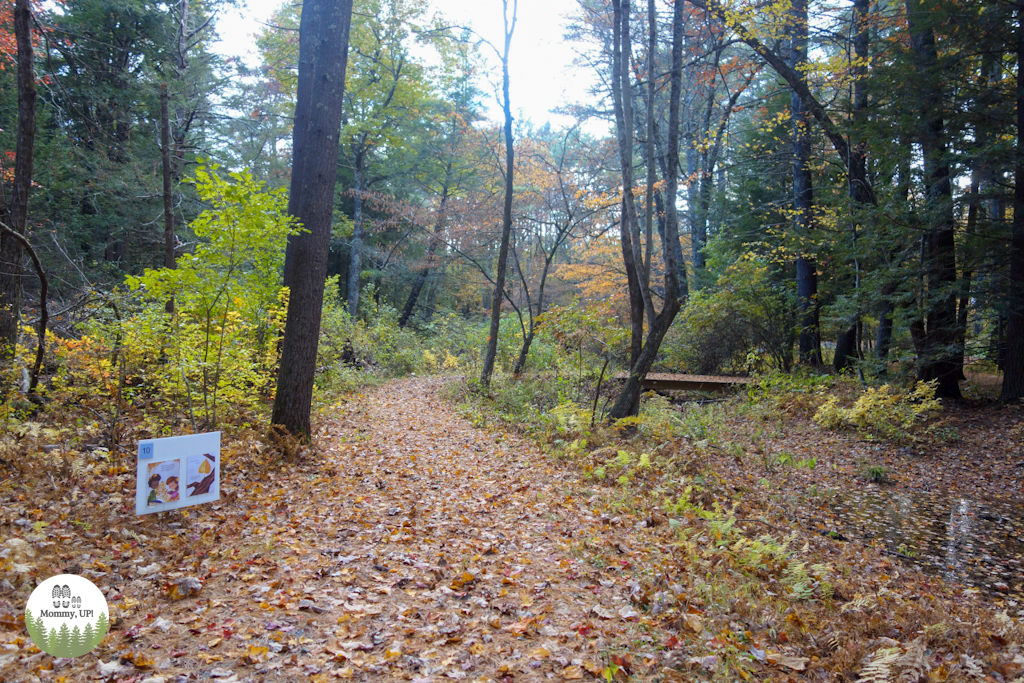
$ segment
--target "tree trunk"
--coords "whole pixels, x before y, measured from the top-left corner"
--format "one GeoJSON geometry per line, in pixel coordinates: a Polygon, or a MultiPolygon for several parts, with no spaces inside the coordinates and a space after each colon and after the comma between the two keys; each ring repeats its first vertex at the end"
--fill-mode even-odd
{"type": "Polygon", "coordinates": [[[547,277],[556,251],[558,247],[557,241],[550,253],[545,255],[545,260],[537,290],[537,310],[535,315],[532,310],[532,305],[528,299],[527,303],[530,307],[529,324],[528,331],[521,346],[520,352],[513,370],[513,375],[517,377],[523,372],[529,351],[536,334],[536,318],[543,314],[544,294],[547,277]]]}
{"type": "Polygon", "coordinates": [[[879,310],[879,323],[876,338],[876,345],[875,352],[876,358],[881,364],[880,372],[883,376],[887,373],[888,356],[891,342],[893,321],[893,304],[891,298],[893,292],[891,288],[883,288],[879,310]]]}
{"type": "Polygon", "coordinates": [[[632,190],[632,127],[630,82],[628,76],[628,57],[624,52],[624,47],[628,50],[629,43],[628,24],[628,2],[624,7],[620,0],[612,0],[613,10],[613,60],[611,80],[623,187],[620,214],[620,240],[627,279],[631,331],[629,352],[631,368],[637,361],[643,345],[643,322],[645,306],[635,258],[636,251],[632,245],[633,226],[637,220],[632,190]],[[627,27],[623,37],[623,22],[627,27]],[[623,82],[623,71],[627,76],[623,82]]]}
{"type": "MultiPolygon", "coordinates": [[[[17,49],[18,119],[14,184],[8,215],[9,227],[21,235],[26,234],[28,204],[33,172],[34,141],[36,129],[36,90],[31,29],[31,6],[29,0],[15,0],[14,25],[17,49]]],[[[14,236],[5,233],[0,236],[0,360],[13,358],[17,340],[21,304],[24,249],[22,243],[14,236]]]]}
{"type": "MultiPolygon", "coordinates": [[[[869,58],[869,30],[868,15],[870,8],[870,0],[855,0],[853,18],[853,44],[856,61],[852,71],[856,79],[854,83],[853,114],[855,134],[860,135],[864,128],[868,104],[866,65],[869,58]]],[[[859,180],[867,177],[866,145],[859,140],[851,140],[849,165],[854,168],[848,175],[848,194],[854,205],[854,211],[861,205],[869,204],[866,189],[859,180]]],[[[840,332],[832,367],[838,372],[853,366],[852,361],[860,358],[859,338],[860,314],[858,309],[846,330],[840,332]]],[[[859,287],[859,265],[857,254],[858,227],[856,215],[852,227],[852,242],[854,251],[855,289],[859,287]]]]}
{"type": "Polygon", "coordinates": [[[856,361],[859,355],[857,347],[858,329],[856,325],[843,331],[838,335],[833,363],[833,367],[838,373],[853,366],[852,361],[856,361]]]}
{"type": "MultiPolygon", "coordinates": [[[[810,163],[811,146],[810,131],[810,116],[800,95],[794,90],[791,96],[792,140],[793,158],[792,167],[795,226],[796,234],[805,241],[810,241],[813,224],[813,190],[810,163]]],[[[796,265],[799,357],[801,362],[819,368],[822,363],[821,359],[816,264],[813,256],[807,253],[800,253],[796,265]]],[[[788,66],[799,74],[807,61],[807,0],[794,0],[790,14],[790,49],[788,66]]]]}
{"type": "Polygon", "coordinates": [[[347,283],[347,302],[349,314],[353,320],[357,317],[360,294],[361,267],[364,231],[363,200],[365,188],[365,153],[361,150],[355,155],[354,174],[354,198],[353,221],[353,233],[350,245],[350,260],[347,283]]]}
{"type": "MultiPolygon", "coordinates": [[[[653,366],[662,342],[682,304],[681,292],[686,293],[685,279],[682,283],[678,278],[679,270],[674,249],[664,249],[665,269],[664,280],[665,284],[664,305],[661,312],[649,319],[648,332],[644,345],[631,369],[624,386],[609,414],[609,419],[615,420],[638,413],[642,381],[653,366]]],[[[672,61],[666,166],[670,170],[666,178],[666,201],[665,240],[667,245],[678,242],[678,219],[677,202],[678,180],[680,103],[682,87],[682,62],[683,2],[676,2],[673,11],[672,61]]],[[[628,31],[623,27],[624,39],[628,41],[628,31]]]]}
{"type": "Polygon", "coordinates": [[[308,438],[311,432],[310,417],[334,200],[334,190],[352,8],[352,0],[306,0],[300,26],[299,80],[293,141],[293,170],[288,213],[297,217],[306,230],[290,237],[285,269],[290,275],[290,292],[286,325],[281,347],[281,360],[271,424],[283,426],[290,433],[308,438]]]}
{"type": "Polygon", "coordinates": [[[405,327],[411,318],[420,295],[429,275],[432,259],[440,242],[440,238],[443,230],[446,209],[453,170],[453,161],[450,157],[446,167],[444,182],[433,232],[428,243],[424,266],[419,270],[399,320],[399,327],[405,327]]]}
{"type": "Polygon", "coordinates": [[[688,131],[686,135],[686,171],[688,176],[687,197],[688,216],[690,225],[691,241],[691,251],[696,280],[700,282],[706,264],[704,254],[704,247],[706,243],[706,221],[701,211],[702,207],[700,199],[701,184],[694,179],[700,177],[703,181],[703,171],[701,167],[700,154],[696,148],[693,131],[688,131]]]}
{"type": "Polygon", "coordinates": [[[656,179],[656,164],[654,140],[655,89],[655,55],[657,48],[657,18],[655,0],[648,0],[648,37],[646,127],[645,162],[647,172],[645,194],[645,235],[644,278],[645,287],[650,287],[652,253],[653,249],[654,203],[653,198],[656,179]]]}
{"type": "MultiPolygon", "coordinates": [[[[166,83],[162,83],[160,91],[161,115],[161,151],[163,194],[164,239],[164,268],[172,269],[176,267],[175,254],[175,237],[172,196],[172,188],[168,88],[166,83]]],[[[166,313],[174,313],[174,300],[172,296],[166,303],[166,313]]]]}
{"type": "Polygon", "coordinates": [[[934,30],[923,24],[927,12],[918,0],[907,0],[906,6],[911,48],[914,54],[919,89],[920,125],[919,131],[924,167],[925,202],[927,249],[925,256],[930,301],[927,307],[926,326],[918,347],[919,379],[923,381],[937,380],[936,395],[945,398],[960,398],[957,354],[949,349],[955,348],[957,341],[955,221],[942,106],[943,98],[934,30]]]}
{"type": "Polygon", "coordinates": [[[674,251],[677,265],[677,281],[681,284],[681,289],[679,295],[681,299],[685,299],[688,293],[686,270],[686,265],[681,244],[678,238],[674,243],[670,243],[666,240],[665,233],[665,209],[661,191],[657,191],[654,198],[655,202],[655,210],[657,217],[657,227],[658,233],[663,245],[666,245],[674,251]]]}
{"type": "Polygon", "coordinates": [[[508,17],[508,0],[502,0],[504,25],[504,51],[502,55],[504,130],[506,154],[505,191],[502,222],[502,231],[492,305],[489,333],[480,380],[483,390],[488,391],[496,359],[501,311],[503,301],[512,222],[514,155],[511,105],[510,101],[509,56],[511,41],[515,26],[518,0],[513,0],[513,9],[511,23],[508,17]]]}
{"type": "Polygon", "coordinates": [[[967,380],[964,371],[966,352],[966,341],[970,304],[970,297],[973,275],[971,271],[965,270],[962,277],[962,287],[957,312],[957,352],[956,361],[958,368],[957,376],[960,381],[967,380]]]}
{"type": "Polygon", "coordinates": [[[1017,4],[1017,55],[1018,67],[1016,87],[1016,114],[1017,134],[1014,173],[1015,177],[1014,208],[1011,237],[1010,258],[1010,276],[1008,298],[1008,327],[1004,366],[1004,377],[1000,397],[1001,403],[1017,402],[1024,398],[1024,4],[1017,4]]]}

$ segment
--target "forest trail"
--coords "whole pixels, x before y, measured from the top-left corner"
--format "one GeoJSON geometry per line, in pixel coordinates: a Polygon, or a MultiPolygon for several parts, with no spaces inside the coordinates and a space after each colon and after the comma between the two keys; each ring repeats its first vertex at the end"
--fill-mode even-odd
{"type": "Polygon", "coordinates": [[[30,587],[29,574],[77,573],[94,580],[108,598],[112,629],[93,653],[73,659],[56,659],[35,648],[18,627],[19,598],[6,580],[0,587],[0,681],[105,680],[157,683],[276,681],[496,681],[595,680],[609,675],[618,680],[675,680],[682,643],[662,630],[657,615],[670,603],[671,583],[655,566],[671,572],[668,523],[649,529],[632,515],[613,516],[588,507],[607,505],[607,496],[591,492],[565,467],[554,466],[534,445],[514,435],[474,428],[439,397],[444,378],[399,379],[320,411],[314,442],[319,454],[290,463],[277,462],[257,436],[238,436],[222,447],[224,466],[220,502],[163,514],[133,516],[134,475],[128,472],[110,480],[104,504],[55,499],[48,507],[57,519],[5,544],[10,576],[30,587]]]}
{"type": "Polygon", "coordinates": [[[360,414],[326,421],[318,439],[337,471],[336,484],[317,488],[316,497],[304,502],[306,519],[319,518],[319,529],[304,524],[301,533],[309,547],[334,558],[334,566],[322,568],[320,578],[305,581],[302,592],[326,611],[318,619],[325,653],[334,652],[334,667],[344,675],[370,673],[370,680],[510,679],[533,680],[594,678],[606,667],[615,653],[634,675],[656,670],[655,633],[630,600],[641,592],[630,570],[647,560],[659,542],[642,530],[589,509],[578,498],[585,485],[565,469],[552,468],[535,446],[515,436],[475,429],[437,397],[443,379],[413,379],[392,381],[366,397],[360,414]],[[588,547],[609,558],[601,570],[577,556],[588,547]]]}
{"type": "MultiPolygon", "coordinates": [[[[570,464],[559,464],[519,435],[474,428],[440,396],[445,378],[403,378],[323,409],[317,421],[316,455],[291,462],[276,461],[255,430],[223,445],[222,499],[214,504],[140,517],[133,515],[134,473],[107,477],[103,495],[51,498],[44,509],[30,510],[25,490],[17,489],[7,501],[16,535],[5,543],[7,575],[23,586],[0,585],[0,681],[111,680],[127,683],[388,681],[433,682],[585,680],[657,681],[757,679],[826,680],[862,669],[864,657],[903,641],[910,655],[926,645],[958,662],[961,655],[1014,681],[1024,666],[1019,626],[979,604],[976,590],[944,585],[908,565],[900,565],[864,546],[795,527],[782,545],[763,534],[765,525],[783,536],[782,519],[706,519],[692,510],[674,512],[670,521],[631,487],[583,481],[570,464]],[[112,630],[95,651],[74,659],[54,659],[28,643],[16,619],[32,578],[74,572],[94,580],[108,598],[112,630]],[[921,624],[937,624],[926,640],[915,638],[921,624]],[[980,652],[973,644],[995,642],[980,652]]],[[[752,505],[747,487],[744,516],[768,514],[752,505]]],[[[744,470],[734,476],[737,487],[754,474],[744,470]]],[[[999,599],[997,609],[1016,608],[999,599]]]]}

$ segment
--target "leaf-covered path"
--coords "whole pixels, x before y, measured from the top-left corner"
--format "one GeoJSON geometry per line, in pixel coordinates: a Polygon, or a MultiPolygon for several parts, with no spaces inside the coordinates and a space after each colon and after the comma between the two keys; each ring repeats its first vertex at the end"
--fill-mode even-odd
{"type": "Polygon", "coordinates": [[[442,678],[537,680],[587,678],[600,672],[616,652],[634,670],[654,663],[653,636],[630,600],[640,592],[630,570],[658,541],[589,509],[578,498],[583,484],[564,470],[551,468],[533,445],[513,436],[474,429],[438,398],[439,380],[412,379],[390,383],[366,398],[364,415],[349,415],[326,424],[320,442],[328,444],[337,476],[316,489],[312,498],[292,504],[290,512],[305,519],[295,538],[327,557],[302,584],[302,595],[327,612],[316,618],[320,638],[327,638],[320,667],[382,680],[442,678]],[[611,559],[600,571],[578,557],[590,547],[611,559]]]}
{"type": "MultiPolygon", "coordinates": [[[[323,412],[318,422],[317,456],[279,464],[255,433],[237,435],[225,444],[221,502],[143,518],[133,515],[134,474],[125,472],[51,496],[44,510],[24,486],[8,491],[3,514],[12,515],[0,557],[0,681],[101,680],[135,683],[277,681],[530,681],[614,679],[618,681],[747,680],[848,680],[868,662],[902,647],[901,669],[937,670],[937,681],[957,680],[960,671],[991,670],[1013,682],[1024,669],[1021,628],[1004,612],[1017,603],[996,600],[997,613],[978,603],[977,592],[949,586],[862,546],[789,525],[787,518],[744,506],[743,519],[683,506],[666,519],[658,495],[641,495],[632,487],[588,483],[519,436],[473,428],[438,396],[444,380],[414,378],[394,381],[323,412]],[[111,631],[94,652],[74,659],[55,659],[32,646],[17,618],[34,583],[58,573],[79,573],[100,585],[111,608],[111,631]]],[[[656,476],[681,480],[678,471],[667,470],[656,476]]]]}

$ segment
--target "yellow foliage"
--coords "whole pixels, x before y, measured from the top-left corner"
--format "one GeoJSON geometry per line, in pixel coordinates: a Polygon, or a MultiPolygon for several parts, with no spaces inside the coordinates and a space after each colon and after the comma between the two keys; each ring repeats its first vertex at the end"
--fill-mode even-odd
{"type": "Polygon", "coordinates": [[[835,396],[830,396],[813,417],[814,422],[827,429],[852,428],[870,434],[875,434],[895,441],[913,437],[907,431],[941,409],[941,404],[935,397],[936,384],[934,380],[930,382],[918,382],[910,392],[902,392],[887,384],[877,388],[868,388],[849,409],[840,407],[835,396]]]}

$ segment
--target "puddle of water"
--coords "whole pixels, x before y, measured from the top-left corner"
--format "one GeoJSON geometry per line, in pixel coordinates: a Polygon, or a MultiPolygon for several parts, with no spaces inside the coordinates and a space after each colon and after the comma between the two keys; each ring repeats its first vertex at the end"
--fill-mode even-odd
{"type": "Polygon", "coordinates": [[[840,493],[829,504],[839,523],[838,530],[852,541],[880,541],[891,551],[907,556],[927,570],[941,575],[948,580],[972,585],[992,595],[1024,603],[1024,505],[998,501],[986,501],[953,496],[868,489],[840,493]]]}

